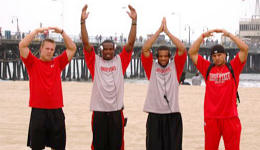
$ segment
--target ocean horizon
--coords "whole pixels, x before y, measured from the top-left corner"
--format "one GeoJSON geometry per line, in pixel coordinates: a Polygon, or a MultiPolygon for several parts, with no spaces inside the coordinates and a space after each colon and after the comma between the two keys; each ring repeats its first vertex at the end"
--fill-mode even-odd
{"type": "MultiPolygon", "coordinates": [[[[250,73],[242,73],[240,76],[239,87],[260,87],[260,74],[250,73]]],[[[136,83],[149,83],[149,81],[145,78],[137,78],[135,79],[125,79],[125,82],[136,83]]],[[[185,82],[187,82],[191,84],[192,82],[191,78],[187,78],[186,77],[185,82]]],[[[205,82],[203,78],[202,80],[202,82],[201,86],[205,86],[205,82]]]]}

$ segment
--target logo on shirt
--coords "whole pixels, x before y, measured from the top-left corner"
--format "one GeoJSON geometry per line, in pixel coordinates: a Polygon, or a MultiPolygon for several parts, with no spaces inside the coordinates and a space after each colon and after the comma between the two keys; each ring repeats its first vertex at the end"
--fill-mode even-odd
{"type": "Polygon", "coordinates": [[[53,68],[54,68],[54,64],[51,64],[50,67],[53,68]]]}
{"type": "Polygon", "coordinates": [[[163,74],[167,73],[171,71],[171,68],[169,67],[165,68],[158,68],[157,67],[156,72],[163,74]]]}
{"type": "Polygon", "coordinates": [[[106,72],[112,72],[116,70],[116,66],[106,67],[101,66],[101,68],[100,66],[101,71],[106,72]]]}
{"type": "Polygon", "coordinates": [[[231,79],[230,72],[225,72],[227,73],[210,73],[209,76],[209,81],[214,81],[216,85],[217,84],[221,84],[225,82],[226,81],[231,79]]]}

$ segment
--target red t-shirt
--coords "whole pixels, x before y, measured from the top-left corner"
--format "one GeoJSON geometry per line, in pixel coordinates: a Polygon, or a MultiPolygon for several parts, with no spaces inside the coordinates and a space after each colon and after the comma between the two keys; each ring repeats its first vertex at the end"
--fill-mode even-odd
{"type": "MultiPolygon", "coordinates": [[[[206,89],[204,103],[204,118],[228,118],[238,116],[237,108],[236,103],[236,94],[239,82],[239,76],[246,62],[242,63],[239,58],[239,57],[238,53],[236,56],[230,63],[234,71],[234,74],[236,79],[237,85],[235,85],[235,83],[231,73],[227,67],[226,65],[212,67],[212,68],[208,76],[208,80],[206,82],[206,89]]],[[[196,66],[203,76],[205,80],[207,71],[210,64],[210,62],[206,60],[200,55],[198,57],[197,66],[196,66]]]]}
{"type": "Polygon", "coordinates": [[[68,59],[66,51],[64,51],[61,55],[55,58],[51,61],[49,62],[45,62],[35,57],[30,51],[28,56],[26,59],[22,57],[21,58],[25,65],[27,69],[29,77],[30,91],[30,95],[29,106],[34,108],[51,109],[55,109],[63,107],[63,98],[62,94],[61,77],[61,73],[62,71],[68,63],[68,59]]]}
{"type": "MultiPolygon", "coordinates": [[[[95,64],[95,54],[94,47],[91,47],[92,51],[91,52],[87,52],[83,47],[84,54],[85,56],[85,60],[88,68],[92,77],[92,81],[94,81],[95,64]]],[[[128,52],[124,49],[126,48],[124,46],[123,49],[121,53],[119,55],[121,59],[122,68],[123,74],[124,75],[129,64],[131,60],[132,52],[133,51],[128,52]]]]}
{"type": "MultiPolygon", "coordinates": [[[[181,74],[182,74],[185,63],[186,61],[187,55],[186,51],[183,55],[179,56],[177,53],[178,53],[178,49],[177,48],[175,56],[174,57],[175,67],[176,65],[177,80],[180,81],[181,74]]],[[[150,79],[150,77],[152,68],[153,60],[153,56],[151,52],[150,51],[150,56],[148,58],[143,56],[143,54],[141,54],[141,58],[142,64],[146,73],[146,75],[149,81],[150,79]]]]}

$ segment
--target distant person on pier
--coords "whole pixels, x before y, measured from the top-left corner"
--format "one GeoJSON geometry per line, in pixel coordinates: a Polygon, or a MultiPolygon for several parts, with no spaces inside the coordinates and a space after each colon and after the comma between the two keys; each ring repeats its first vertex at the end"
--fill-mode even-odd
{"type": "Polygon", "coordinates": [[[196,72],[195,76],[192,77],[192,85],[201,85],[201,81],[202,83],[201,79],[202,80],[200,76],[199,77],[199,72],[196,72]]]}
{"type": "Polygon", "coordinates": [[[204,121],[205,143],[205,150],[218,150],[221,137],[223,135],[224,144],[226,150],[239,150],[241,130],[241,125],[240,121],[238,117],[237,104],[237,92],[239,81],[239,76],[242,71],[247,59],[248,53],[248,46],[240,39],[229,32],[225,30],[219,29],[215,29],[204,33],[200,35],[190,48],[189,53],[191,59],[204,78],[206,86],[206,90],[204,104],[204,121]],[[229,63],[226,62],[227,55],[226,51],[222,45],[214,45],[211,49],[211,57],[213,61],[212,63],[205,59],[200,55],[198,53],[200,46],[204,39],[208,37],[213,36],[213,33],[221,33],[235,42],[237,46],[240,50],[237,54],[235,58],[229,63]]]}
{"type": "Polygon", "coordinates": [[[179,83],[183,85],[190,85],[190,83],[185,81],[186,77],[186,73],[187,72],[183,71],[181,76],[180,79],[179,83]]]}
{"type": "Polygon", "coordinates": [[[2,39],[2,27],[0,27],[0,39],[2,39]]]}
{"type": "Polygon", "coordinates": [[[102,41],[102,35],[100,35],[99,38],[99,45],[102,41]]]}
{"type": "Polygon", "coordinates": [[[148,113],[146,128],[146,150],[182,150],[182,144],[183,130],[182,119],[181,114],[179,108],[179,100],[178,96],[179,92],[179,83],[181,75],[183,71],[184,65],[186,61],[187,55],[186,49],[184,45],[180,40],[170,33],[167,27],[165,18],[163,18],[160,28],[147,40],[142,48],[141,60],[148,79],[150,81],[146,98],[144,106],[144,112],[148,113]],[[153,44],[163,31],[170,39],[172,43],[176,45],[177,49],[173,60],[170,59],[171,55],[170,48],[165,45],[159,46],[156,53],[157,61],[154,60],[152,52],[150,50],[153,44]]]}
{"type": "Polygon", "coordinates": [[[32,109],[31,114],[28,137],[27,146],[31,147],[34,150],[42,150],[46,146],[56,150],[65,150],[66,141],[65,118],[62,108],[63,106],[63,101],[61,81],[61,72],[73,57],[76,51],[76,46],[69,37],[63,30],[56,27],[52,27],[48,28],[40,28],[36,29],[25,36],[19,44],[20,56],[26,67],[29,75],[30,91],[30,96],[29,105],[32,109]],[[42,41],[39,52],[40,52],[40,58],[35,57],[32,53],[28,47],[31,42],[37,34],[42,33],[51,30],[57,33],[61,34],[64,39],[66,48],[67,48],[62,54],[57,57],[53,58],[56,46],[54,41],[50,39],[46,39],[42,41]]]}
{"type": "Polygon", "coordinates": [[[135,10],[132,6],[128,5],[130,12],[127,13],[132,20],[130,32],[128,37],[128,41],[120,54],[115,56],[115,43],[111,40],[106,40],[102,42],[100,47],[101,51],[101,57],[95,54],[94,47],[89,43],[89,39],[86,27],[86,21],[85,21],[88,17],[89,13],[86,12],[88,5],[85,5],[82,10],[81,19],[81,30],[83,46],[83,49],[87,66],[90,71],[92,77],[93,85],[92,96],[91,94],[90,110],[93,111],[92,124],[93,137],[92,146],[92,150],[124,150],[124,127],[125,121],[123,113],[124,103],[123,105],[124,85],[124,75],[129,64],[131,60],[134,44],[136,37],[137,15],[135,10]]]}

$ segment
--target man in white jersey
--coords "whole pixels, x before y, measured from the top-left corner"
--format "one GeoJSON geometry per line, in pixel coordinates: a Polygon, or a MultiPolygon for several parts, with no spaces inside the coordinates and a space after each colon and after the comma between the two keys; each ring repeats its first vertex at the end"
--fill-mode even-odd
{"type": "Polygon", "coordinates": [[[168,30],[166,23],[166,19],[164,17],[161,25],[158,30],[151,38],[147,40],[142,49],[142,54],[141,58],[143,66],[145,70],[148,80],[150,80],[148,91],[144,106],[144,111],[148,113],[146,128],[146,150],[182,150],[182,118],[179,110],[178,97],[179,80],[183,70],[187,55],[185,47],[181,41],[171,34],[168,30]],[[157,58],[158,62],[153,60],[153,56],[150,50],[153,44],[160,34],[162,32],[164,32],[176,46],[177,50],[173,60],[170,61],[171,54],[170,53],[170,48],[166,46],[160,46],[157,51],[157,58]]]}
{"type": "Polygon", "coordinates": [[[101,57],[95,54],[94,47],[89,43],[87,29],[86,31],[85,21],[87,18],[89,13],[86,12],[88,6],[86,4],[82,10],[81,21],[81,28],[82,40],[84,48],[85,60],[90,71],[92,77],[93,83],[93,87],[90,106],[91,111],[93,111],[92,122],[93,139],[91,148],[94,150],[124,150],[124,118],[122,108],[123,110],[124,78],[124,74],[130,62],[134,44],[136,37],[136,27],[137,15],[135,9],[129,5],[130,12],[128,14],[132,20],[131,30],[128,39],[128,41],[119,55],[114,56],[115,52],[115,43],[111,40],[105,40],[101,45],[103,50],[101,52],[102,56],[101,57]]]}

